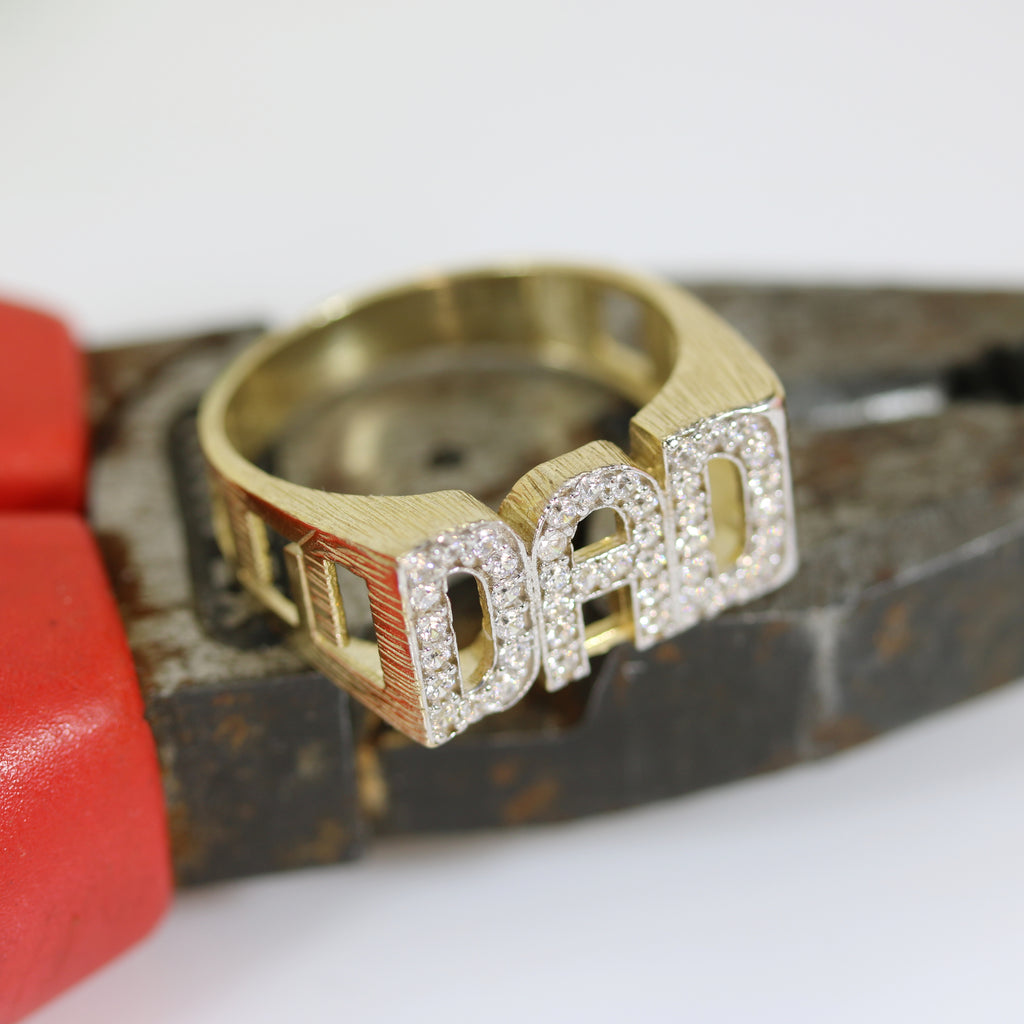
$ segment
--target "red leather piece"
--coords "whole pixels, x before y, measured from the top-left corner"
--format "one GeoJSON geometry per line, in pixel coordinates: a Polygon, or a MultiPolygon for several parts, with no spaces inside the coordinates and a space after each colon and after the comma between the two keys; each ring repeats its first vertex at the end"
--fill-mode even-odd
{"type": "Polygon", "coordinates": [[[146,723],[136,677],[119,618],[92,537],[81,518],[68,512],[0,514],[0,1023],[15,1020],[123,950],[149,930],[169,904],[171,877],[164,808],[153,739],[146,723]]]}
{"type": "Polygon", "coordinates": [[[57,509],[80,509],[83,503],[87,448],[84,408],[84,370],[82,358],[66,328],[57,319],[33,310],[0,302],[0,510],[57,509]]]}

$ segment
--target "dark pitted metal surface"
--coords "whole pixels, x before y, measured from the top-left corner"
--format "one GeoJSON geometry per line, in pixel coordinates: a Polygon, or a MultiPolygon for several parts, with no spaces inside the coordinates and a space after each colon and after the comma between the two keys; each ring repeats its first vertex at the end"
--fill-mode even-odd
{"type": "MultiPolygon", "coordinates": [[[[272,624],[230,582],[213,541],[192,417],[199,394],[224,361],[253,335],[250,329],[92,354],[95,456],[90,509],[122,608],[161,757],[179,881],[189,883],[358,857],[375,833],[505,826],[574,817],[659,799],[834,752],[1024,675],[1024,409],[1011,403],[1024,362],[1011,343],[1024,339],[1024,293],[708,285],[695,289],[764,352],[789,388],[794,419],[791,433],[802,564],[796,580],[779,593],[699,627],[643,655],[623,647],[602,658],[590,679],[554,695],[535,690],[518,708],[483,722],[445,747],[426,751],[386,729],[281,645],[272,624]]],[[[584,388],[563,403],[554,430],[536,431],[538,409],[495,380],[490,416],[482,417],[458,386],[446,399],[453,416],[435,420],[409,455],[425,483],[481,466],[480,491],[501,491],[470,441],[504,436],[495,424],[527,438],[508,447],[508,472],[514,477],[521,459],[621,429],[629,410],[584,388]]],[[[281,452],[290,473],[351,480],[359,447],[326,444],[315,458],[281,452]]],[[[369,415],[355,403],[331,411],[324,437],[369,415]]]]}

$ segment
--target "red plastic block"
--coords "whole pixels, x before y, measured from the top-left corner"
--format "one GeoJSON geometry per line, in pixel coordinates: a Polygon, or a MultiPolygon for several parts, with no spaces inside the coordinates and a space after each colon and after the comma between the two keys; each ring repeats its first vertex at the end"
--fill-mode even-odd
{"type": "Polygon", "coordinates": [[[83,502],[87,446],[84,409],[84,371],[82,358],[65,326],[55,318],[33,310],[0,302],[0,510],[56,509],[80,509],[83,502]]]}
{"type": "Polygon", "coordinates": [[[92,537],[78,515],[59,513],[0,514],[0,1023],[14,1021],[126,948],[150,929],[169,904],[171,878],[164,808],[153,740],[145,720],[134,669],[117,612],[92,537]]]}

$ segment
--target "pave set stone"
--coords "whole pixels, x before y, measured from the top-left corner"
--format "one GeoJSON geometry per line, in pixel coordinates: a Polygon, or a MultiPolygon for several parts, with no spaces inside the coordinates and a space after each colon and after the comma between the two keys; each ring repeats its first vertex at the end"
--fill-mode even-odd
{"type": "Polygon", "coordinates": [[[627,587],[636,647],[646,648],[724,610],[774,589],[792,568],[793,533],[788,465],[784,438],[766,413],[743,411],[705,421],[669,437],[663,444],[666,486],[663,490],[650,475],[629,464],[603,466],[568,480],[550,495],[539,517],[529,556],[519,536],[502,520],[485,520],[442,533],[399,559],[399,580],[407,621],[413,665],[422,687],[422,700],[431,743],[443,742],[486,714],[506,709],[523,697],[543,666],[547,689],[554,690],[588,674],[583,605],[592,599],[627,587]],[[736,562],[722,568],[715,564],[708,464],[715,458],[729,458],[739,469],[743,484],[746,536],[736,562]],[[446,585],[454,572],[470,572],[481,585],[485,615],[481,644],[492,652],[470,680],[464,678],[446,585]],[[614,510],[621,526],[616,536],[585,551],[573,551],[573,539],[580,522],[601,507],[614,510]]]}
{"type": "Polygon", "coordinates": [[[669,566],[669,546],[673,532],[671,519],[656,480],[635,467],[620,465],[591,470],[568,481],[551,496],[541,515],[533,546],[541,592],[543,662],[549,691],[590,674],[590,666],[585,647],[583,603],[622,587],[629,587],[636,646],[643,649],[674,633],[675,590],[669,566]],[[581,521],[602,507],[616,511],[622,524],[621,537],[611,546],[585,557],[573,552],[572,540],[581,521]]]}
{"type": "Polygon", "coordinates": [[[787,566],[786,556],[794,541],[788,496],[789,488],[787,457],[774,426],[765,414],[749,413],[744,415],[726,414],[668,438],[664,445],[667,485],[676,509],[676,541],[684,619],[689,624],[713,616],[730,606],[751,601],[778,586],[787,566]],[[744,487],[746,536],[744,546],[734,563],[723,571],[716,566],[711,544],[714,531],[711,514],[708,464],[715,457],[731,459],[740,469],[744,487]]]}
{"type": "Polygon", "coordinates": [[[399,559],[399,584],[405,597],[411,654],[423,687],[423,699],[432,741],[438,744],[485,715],[510,707],[524,695],[540,670],[540,644],[531,612],[536,605],[535,582],[528,571],[525,547],[511,527],[500,521],[483,521],[445,532],[399,559]],[[484,644],[490,646],[489,663],[472,683],[464,679],[447,590],[449,577],[456,572],[468,572],[476,578],[484,593],[484,644]]]}

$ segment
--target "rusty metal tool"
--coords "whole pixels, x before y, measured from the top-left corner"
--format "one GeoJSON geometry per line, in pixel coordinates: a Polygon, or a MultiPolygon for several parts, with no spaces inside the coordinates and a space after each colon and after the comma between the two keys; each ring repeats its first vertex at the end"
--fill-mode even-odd
{"type": "MultiPolygon", "coordinates": [[[[663,798],[829,754],[1024,675],[1024,363],[1024,293],[689,284],[764,353],[788,387],[801,560],[800,574],[783,591],[709,622],[643,654],[621,646],[598,660],[590,679],[557,693],[532,692],[524,702],[436,750],[424,750],[387,728],[295,657],[265,614],[233,585],[214,545],[194,424],[197,399],[218,370],[253,334],[251,328],[95,352],[91,358],[95,458],[89,510],[114,582],[160,753],[179,882],[189,883],[358,857],[375,834],[507,826],[577,817],[663,798]]],[[[522,460],[624,430],[631,409],[579,381],[546,379],[526,388],[496,378],[483,389],[469,377],[450,383],[445,417],[430,417],[393,388],[331,409],[319,420],[320,443],[275,453],[279,470],[313,479],[363,484],[352,424],[375,423],[359,444],[385,444],[407,417],[424,436],[399,469],[426,491],[468,478],[481,493],[502,491],[522,460]],[[507,446],[508,480],[474,477],[474,439],[507,446]],[[538,432],[537,402],[559,412],[538,432]]]]}

